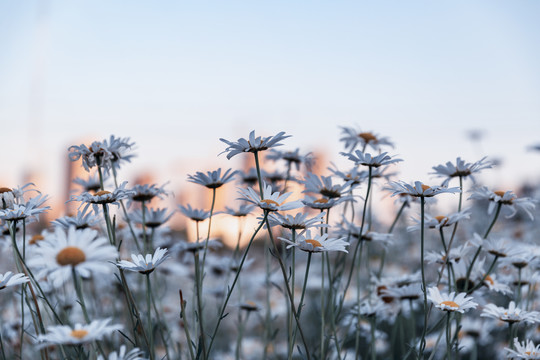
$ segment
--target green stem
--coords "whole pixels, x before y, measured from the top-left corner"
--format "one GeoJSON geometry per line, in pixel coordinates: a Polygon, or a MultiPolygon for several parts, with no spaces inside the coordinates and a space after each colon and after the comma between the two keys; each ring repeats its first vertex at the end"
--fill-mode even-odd
{"type": "Polygon", "coordinates": [[[450,314],[452,314],[448,311],[447,310],[446,333],[447,353],[446,355],[447,359],[450,360],[451,358],[451,329],[450,314]]]}
{"type": "Polygon", "coordinates": [[[185,309],[186,303],[183,298],[182,292],[183,291],[179,290],[180,301],[181,311],[180,316],[184,321],[184,329],[186,336],[187,343],[189,350],[191,360],[195,360],[195,355],[193,349],[193,345],[190,334],[189,329],[188,319],[186,315],[185,309]]]}
{"type": "Polygon", "coordinates": [[[154,341],[153,330],[151,310],[152,297],[151,292],[151,290],[150,273],[146,274],[146,285],[147,289],[146,293],[147,309],[147,321],[149,341],[149,351],[153,358],[155,352],[154,351],[154,341]]]}
{"type": "Polygon", "coordinates": [[[420,196],[421,204],[421,254],[420,258],[421,262],[422,289],[423,293],[424,309],[424,322],[420,346],[419,359],[424,359],[424,352],[426,344],[425,335],[426,337],[428,315],[427,294],[425,275],[424,262],[424,227],[425,205],[425,200],[424,196],[420,196]]]}

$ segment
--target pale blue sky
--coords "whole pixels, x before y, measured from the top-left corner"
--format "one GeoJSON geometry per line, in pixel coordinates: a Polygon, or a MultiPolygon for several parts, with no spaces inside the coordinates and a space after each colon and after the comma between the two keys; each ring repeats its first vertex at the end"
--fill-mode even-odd
{"type": "Polygon", "coordinates": [[[540,141],[540,1],[269,1],[90,1],[0,1],[0,119],[2,124],[0,162],[4,166],[0,180],[17,183],[25,170],[36,167],[47,174],[51,186],[61,170],[58,159],[67,156],[66,147],[89,137],[129,136],[138,143],[138,157],[131,169],[152,169],[165,178],[177,175],[172,166],[184,165],[186,174],[199,170],[207,158],[209,168],[236,166],[217,154],[225,148],[217,139],[245,137],[252,128],[267,136],[282,130],[292,135],[284,148],[302,147],[307,151],[327,150],[329,160],[339,159],[339,125],[355,125],[390,137],[397,144],[394,153],[403,158],[403,180],[426,179],[430,167],[461,156],[473,162],[483,155],[465,140],[464,131],[473,128],[487,129],[482,152],[504,158],[506,166],[493,181],[508,183],[540,177],[539,155],[524,151],[526,146],[540,141]]]}

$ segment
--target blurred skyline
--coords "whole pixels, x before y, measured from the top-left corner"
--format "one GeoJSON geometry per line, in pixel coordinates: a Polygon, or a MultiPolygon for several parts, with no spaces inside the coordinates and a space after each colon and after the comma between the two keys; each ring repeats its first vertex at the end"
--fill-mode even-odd
{"type": "Polygon", "coordinates": [[[138,157],[125,167],[125,179],[149,172],[158,184],[171,180],[172,188],[187,187],[186,174],[224,167],[240,168],[241,160],[216,156],[226,147],[218,138],[233,140],[247,136],[252,129],[264,137],[282,131],[292,135],[281,149],[301,148],[303,152],[325,153],[325,160],[348,165],[341,157],[340,126],[353,126],[390,137],[397,147],[389,152],[405,160],[399,167],[401,180],[430,182],[431,167],[461,157],[472,163],[485,155],[500,159],[504,165],[481,178],[488,184],[499,188],[540,179],[539,153],[527,151],[526,147],[540,142],[540,24],[537,19],[539,1],[474,1],[433,2],[425,1],[331,2],[277,1],[269,3],[237,1],[178,2],[174,1],[86,2],[32,0],[0,2],[0,98],[2,183],[21,184],[26,173],[37,173],[43,180],[42,191],[60,197],[64,184],[68,146],[105,138],[111,134],[135,140],[138,157]],[[473,144],[466,135],[468,130],[484,130],[481,142],[473,144]]]}

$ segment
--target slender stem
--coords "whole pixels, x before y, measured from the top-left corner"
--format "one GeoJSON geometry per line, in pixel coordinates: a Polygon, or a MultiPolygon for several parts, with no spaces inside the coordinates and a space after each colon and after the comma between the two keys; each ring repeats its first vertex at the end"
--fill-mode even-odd
{"type": "Polygon", "coordinates": [[[205,341],[204,324],[203,318],[202,289],[202,278],[200,262],[199,257],[199,252],[197,249],[194,253],[195,279],[196,298],[197,308],[197,316],[199,328],[199,340],[204,360],[208,359],[205,341]]]}
{"type": "Polygon", "coordinates": [[[187,343],[189,350],[191,360],[195,360],[195,356],[193,350],[193,346],[191,338],[189,331],[189,326],[185,310],[186,303],[183,298],[183,295],[181,290],[179,290],[180,303],[181,309],[180,317],[183,319],[184,323],[184,328],[186,336],[187,343]]]}
{"type": "Polygon", "coordinates": [[[428,315],[427,294],[425,275],[424,262],[424,227],[425,205],[425,200],[424,196],[420,196],[421,208],[421,257],[420,255],[421,265],[422,286],[424,305],[424,322],[420,346],[419,359],[424,359],[424,352],[426,344],[425,335],[426,337],[428,315]]]}
{"type": "Polygon", "coordinates": [[[146,228],[146,218],[145,220],[146,214],[146,207],[144,199],[142,202],[141,200],[142,225],[141,223],[142,228],[142,232],[144,245],[146,249],[147,253],[153,253],[153,247],[149,240],[148,239],[146,228]]]}
{"type": "Polygon", "coordinates": [[[146,285],[147,289],[146,293],[147,309],[147,321],[149,341],[149,351],[152,356],[154,356],[154,344],[153,327],[152,322],[151,305],[152,299],[151,290],[150,273],[146,274],[146,285]]]}
{"type": "Polygon", "coordinates": [[[371,342],[370,346],[371,358],[372,360],[376,360],[376,341],[375,337],[376,323],[376,318],[374,315],[371,320],[370,328],[371,336],[371,342]]]}
{"type": "Polygon", "coordinates": [[[500,213],[501,207],[502,207],[502,203],[499,202],[497,205],[497,208],[494,216],[492,221],[485,234],[483,238],[484,239],[486,239],[487,238],[495,223],[500,213]]]}
{"type": "Polygon", "coordinates": [[[207,235],[204,246],[203,255],[202,265],[202,269],[201,271],[204,277],[204,271],[206,259],[208,244],[210,237],[212,221],[215,203],[216,195],[216,188],[212,188],[212,201],[210,211],[210,212],[207,235]]]}
{"type": "Polygon", "coordinates": [[[86,322],[88,324],[91,322],[89,317],[84,299],[84,297],[82,293],[81,283],[78,275],[76,271],[74,266],[72,266],[72,277],[77,296],[86,322]]]}
{"type": "Polygon", "coordinates": [[[451,314],[450,311],[447,311],[446,320],[446,338],[447,348],[447,352],[446,356],[448,360],[452,359],[451,358],[451,351],[452,353],[451,346],[451,325],[450,318],[451,314]]]}
{"type": "Polygon", "coordinates": [[[258,155],[258,151],[254,151],[254,155],[256,167],[257,174],[258,178],[258,182],[260,194],[261,199],[263,199],[263,188],[261,172],[259,160],[258,155]]]}

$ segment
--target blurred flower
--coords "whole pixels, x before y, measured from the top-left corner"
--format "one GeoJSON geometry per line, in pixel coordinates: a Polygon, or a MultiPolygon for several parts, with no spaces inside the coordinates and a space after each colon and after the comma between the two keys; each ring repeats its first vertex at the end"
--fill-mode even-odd
{"type": "Polygon", "coordinates": [[[278,160],[285,160],[290,168],[293,163],[295,166],[297,171],[301,170],[299,165],[304,164],[307,170],[310,171],[314,163],[314,158],[311,152],[304,155],[300,155],[298,148],[293,151],[283,151],[271,149],[269,154],[266,157],[266,159],[277,161],[278,160]]]}
{"type": "Polygon", "coordinates": [[[48,326],[46,334],[38,335],[37,342],[39,346],[48,346],[53,344],[62,345],[70,345],[87,343],[102,339],[104,337],[109,335],[115,331],[121,329],[122,325],[109,325],[112,319],[108,318],[108,319],[95,320],[88,324],[83,325],[77,324],[72,328],[66,325],[54,326],[48,326]]]}
{"type": "Polygon", "coordinates": [[[239,138],[236,142],[232,142],[222,138],[220,140],[229,146],[221,153],[227,153],[227,158],[230,159],[234,156],[241,153],[248,152],[253,152],[253,153],[269,149],[270,148],[283,145],[279,143],[279,142],[291,136],[289,135],[285,135],[285,132],[280,132],[274,136],[265,137],[265,138],[260,137],[255,137],[255,131],[251,131],[249,135],[249,141],[244,138],[239,138]]]}
{"type": "MultiPolygon", "coordinates": [[[[447,227],[452,225],[464,219],[470,219],[470,210],[462,210],[462,211],[451,214],[447,216],[442,215],[433,217],[428,214],[425,214],[424,219],[424,227],[428,228],[439,229],[443,227],[447,227]]],[[[419,230],[422,222],[418,219],[412,219],[417,224],[407,227],[407,230],[410,231],[419,230]]]]}
{"type": "Polygon", "coordinates": [[[301,230],[312,227],[328,227],[328,225],[324,223],[325,212],[322,212],[312,218],[308,219],[309,214],[302,213],[298,213],[295,215],[283,215],[279,213],[273,213],[268,216],[270,226],[281,226],[284,228],[292,230],[301,230]]]}
{"type": "Polygon", "coordinates": [[[24,283],[29,282],[29,278],[22,273],[14,274],[10,271],[9,271],[4,274],[0,274],[0,290],[2,290],[6,288],[7,287],[19,285],[24,283]]]}
{"type": "Polygon", "coordinates": [[[332,177],[320,176],[320,177],[312,173],[308,173],[303,181],[299,182],[305,185],[305,189],[302,193],[317,193],[325,197],[330,198],[337,198],[341,197],[347,193],[350,189],[352,181],[348,181],[343,184],[333,184],[332,177]]]}
{"type": "Polygon", "coordinates": [[[360,146],[364,148],[369,145],[374,149],[377,150],[379,149],[381,145],[387,145],[393,147],[393,143],[386,137],[381,137],[371,132],[363,132],[357,129],[350,127],[341,127],[342,132],[343,136],[339,139],[345,143],[345,148],[351,151],[360,146]]]}
{"type": "Polygon", "coordinates": [[[138,184],[131,189],[132,193],[130,198],[134,201],[141,202],[145,201],[146,202],[150,201],[156,196],[162,199],[161,195],[167,195],[167,193],[164,189],[166,183],[159,187],[155,184],[146,184],[142,185],[138,184]]]}
{"type": "Polygon", "coordinates": [[[93,173],[95,174],[91,174],[85,179],[78,177],[73,180],[73,183],[80,185],[84,190],[88,192],[93,191],[93,192],[98,191],[101,187],[101,185],[98,173],[93,173]]]}
{"type": "Polygon", "coordinates": [[[396,182],[392,182],[387,185],[389,185],[388,190],[393,191],[392,196],[398,195],[405,194],[415,197],[432,197],[439,194],[444,193],[457,193],[461,192],[459,187],[450,188],[439,186],[430,186],[426,185],[419,181],[415,181],[414,186],[401,181],[396,182]]]}
{"type": "MultiPolygon", "coordinates": [[[[135,348],[130,351],[126,353],[126,349],[125,345],[122,345],[119,350],[118,352],[113,352],[108,354],[107,360],[145,360],[144,356],[143,358],[144,353],[140,350],[137,348],[135,348]]],[[[105,360],[105,359],[102,355],[98,355],[97,360],[105,360]]]]}
{"type": "Polygon", "coordinates": [[[130,214],[130,218],[135,222],[139,224],[143,224],[150,228],[155,228],[160,226],[169,220],[173,215],[174,211],[167,213],[169,209],[161,209],[159,208],[155,209],[151,208],[147,208],[144,215],[144,222],[143,217],[142,209],[136,209],[130,214]]]}
{"type": "Polygon", "coordinates": [[[70,227],[74,226],[77,229],[84,229],[99,224],[100,218],[94,214],[90,213],[86,214],[86,209],[83,211],[78,211],[76,216],[65,216],[57,219],[51,222],[52,225],[63,227],[66,231],[70,227]]]}
{"type": "Polygon", "coordinates": [[[91,204],[96,215],[99,213],[99,205],[112,204],[119,206],[119,200],[125,199],[134,194],[133,190],[127,190],[125,189],[127,182],[126,180],[117,188],[112,192],[105,190],[100,190],[94,194],[87,192],[85,192],[77,196],[73,196],[70,201],[79,201],[86,204],[83,210],[83,214],[91,204]]]}
{"type": "Polygon", "coordinates": [[[46,235],[45,239],[37,244],[28,260],[28,265],[40,269],[37,277],[41,278],[46,276],[52,282],[55,287],[61,286],[65,281],[71,277],[72,269],[82,277],[87,278],[96,273],[109,273],[111,269],[109,267],[109,262],[115,259],[117,255],[117,249],[110,245],[108,240],[104,237],[98,237],[97,231],[91,229],[77,230],[72,226],[67,232],[58,226],[54,233],[46,235]]]}
{"type": "Polygon", "coordinates": [[[431,287],[427,289],[429,290],[428,299],[438,308],[444,311],[451,312],[456,311],[462,313],[470,309],[474,309],[479,305],[472,301],[472,297],[466,297],[466,293],[461,293],[457,294],[457,295],[453,292],[449,294],[441,294],[437,287],[431,287]]]}
{"type": "Polygon", "coordinates": [[[485,157],[478,161],[474,163],[467,163],[459,157],[457,157],[455,165],[449,161],[444,165],[438,165],[433,167],[434,172],[432,173],[438,177],[446,178],[445,179],[442,184],[442,186],[447,186],[450,180],[454,177],[470,177],[473,182],[475,181],[473,174],[478,173],[484,169],[491,168],[493,164],[491,161],[487,161],[485,157]]]}
{"type": "Polygon", "coordinates": [[[43,196],[41,194],[28,200],[26,203],[20,204],[13,203],[11,208],[7,208],[0,211],[0,219],[11,221],[23,220],[28,218],[33,217],[46,211],[51,208],[48,206],[41,207],[48,199],[47,195],[43,196]]]}
{"type": "Polygon", "coordinates": [[[501,204],[506,208],[510,210],[510,212],[507,216],[507,218],[513,217],[517,212],[516,207],[526,212],[530,219],[534,220],[532,212],[535,208],[535,200],[527,198],[519,198],[511,191],[490,191],[487,187],[483,186],[474,190],[469,199],[482,200],[489,200],[488,214],[491,214],[497,205],[501,204]]]}
{"type": "Polygon", "coordinates": [[[226,170],[222,176],[220,167],[217,171],[208,172],[205,174],[197,171],[195,175],[188,175],[188,181],[199,184],[211,189],[215,189],[220,187],[224,184],[231,181],[233,179],[237,172],[230,169],[226,170]]]}
{"type": "Polygon", "coordinates": [[[340,154],[346,157],[357,165],[362,165],[374,168],[377,168],[383,165],[387,165],[395,163],[402,161],[402,159],[394,159],[385,152],[379,155],[373,156],[369,153],[366,153],[359,150],[356,150],[354,154],[352,153],[347,153],[341,152],[340,154]]]}
{"type": "Polygon", "coordinates": [[[209,218],[210,217],[210,213],[209,211],[205,211],[201,209],[196,209],[192,208],[190,204],[188,204],[187,207],[180,205],[178,207],[181,213],[192,220],[198,222],[203,221],[209,218]]]}
{"type": "Polygon", "coordinates": [[[527,340],[520,343],[517,337],[514,340],[514,346],[515,350],[508,348],[504,348],[507,352],[507,357],[514,359],[514,358],[521,359],[540,359],[540,345],[535,345],[531,340],[527,340]]]}
{"type": "Polygon", "coordinates": [[[515,323],[523,321],[530,323],[536,323],[540,322],[540,313],[535,311],[526,311],[516,307],[515,301],[510,301],[508,308],[498,307],[493,304],[486,304],[480,316],[484,317],[488,317],[500,320],[509,323],[515,323]]]}
{"type": "Polygon", "coordinates": [[[250,204],[242,204],[236,209],[235,209],[225,206],[225,211],[221,212],[235,217],[244,217],[251,213],[254,210],[255,206],[250,204]]]}
{"type": "Polygon", "coordinates": [[[327,210],[345,201],[351,200],[353,198],[349,196],[344,196],[337,198],[332,198],[322,197],[318,198],[310,196],[306,196],[303,200],[301,200],[304,205],[313,209],[322,210],[327,210]]]}

